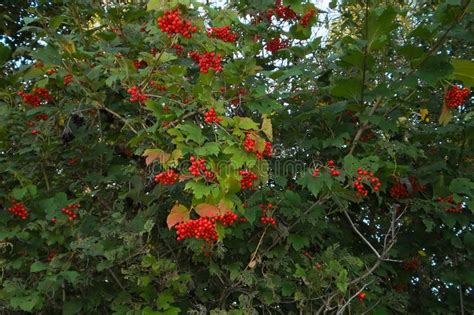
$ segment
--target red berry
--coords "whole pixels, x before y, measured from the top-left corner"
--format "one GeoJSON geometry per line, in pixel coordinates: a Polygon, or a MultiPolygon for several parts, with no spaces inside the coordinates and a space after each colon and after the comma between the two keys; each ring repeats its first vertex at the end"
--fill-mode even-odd
{"type": "Polygon", "coordinates": [[[129,102],[137,102],[141,103],[145,102],[148,98],[141,90],[140,88],[136,86],[132,86],[132,87],[127,90],[127,91],[131,96],[129,100],[131,101],[129,102]]]}
{"type": "Polygon", "coordinates": [[[466,100],[470,94],[470,92],[471,92],[469,88],[461,88],[457,86],[454,86],[447,91],[445,97],[445,101],[446,105],[450,108],[456,108],[462,105],[466,100]]]}
{"type": "Polygon", "coordinates": [[[154,179],[156,183],[159,183],[163,185],[172,185],[178,180],[179,176],[179,174],[173,169],[169,169],[168,171],[162,172],[156,175],[154,179]]]}
{"type": "Polygon", "coordinates": [[[26,220],[28,218],[29,214],[28,210],[24,204],[20,202],[14,202],[11,207],[10,207],[6,210],[16,216],[20,217],[22,220],[26,220]]]}
{"type": "Polygon", "coordinates": [[[197,32],[197,28],[191,24],[192,23],[181,18],[181,13],[177,10],[179,9],[175,9],[171,11],[166,11],[163,16],[157,18],[157,22],[161,31],[168,34],[168,38],[175,34],[180,34],[186,38],[191,38],[193,33],[197,32]]]}
{"type": "Polygon", "coordinates": [[[212,107],[209,111],[205,113],[205,121],[207,124],[218,123],[223,119],[222,117],[218,117],[216,111],[215,113],[215,109],[212,107]]]}
{"type": "Polygon", "coordinates": [[[233,43],[235,42],[237,38],[237,34],[231,32],[231,26],[226,26],[222,27],[211,27],[207,32],[208,36],[211,37],[218,38],[225,42],[229,42],[233,43]]]}
{"type": "Polygon", "coordinates": [[[241,189],[247,189],[253,187],[253,181],[258,179],[258,176],[253,172],[245,170],[238,171],[242,177],[241,182],[241,189]]]}

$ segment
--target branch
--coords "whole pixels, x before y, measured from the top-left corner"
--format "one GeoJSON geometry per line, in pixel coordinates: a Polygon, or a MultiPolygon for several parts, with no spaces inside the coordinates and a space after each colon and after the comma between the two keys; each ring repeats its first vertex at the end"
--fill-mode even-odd
{"type": "Polygon", "coordinates": [[[368,286],[372,283],[374,282],[372,281],[371,281],[368,283],[363,285],[361,289],[357,291],[354,295],[352,295],[346,303],[337,311],[336,315],[344,314],[343,313],[344,309],[350,304],[352,300],[356,297],[368,286]]]}
{"type": "Polygon", "coordinates": [[[354,231],[359,235],[375,254],[379,260],[381,257],[381,255],[379,253],[373,246],[362,234],[356,227],[350,217],[346,210],[344,210],[344,213],[351,225],[354,231]]]}

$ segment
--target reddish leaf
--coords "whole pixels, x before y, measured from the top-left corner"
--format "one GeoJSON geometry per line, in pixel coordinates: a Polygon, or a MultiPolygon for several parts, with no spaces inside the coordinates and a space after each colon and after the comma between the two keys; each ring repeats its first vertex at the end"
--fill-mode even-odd
{"type": "Polygon", "coordinates": [[[203,203],[201,204],[200,204],[195,207],[195,211],[202,217],[212,217],[216,216],[221,215],[225,212],[213,205],[203,203]]]}
{"type": "Polygon", "coordinates": [[[190,218],[190,212],[185,206],[178,204],[176,204],[171,210],[167,218],[167,224],[169,229],[170,229],[174,226],[179,223],[188,221],[190,218]]]}
{"type": "Polygon", "coordinates": [[[149,165],[158,158],[161,164],[165,163],[169,160],[170,156],[170,154],[163,151],[164,150],[158,149],[148,149],[144,151],[143,156],[146,157],[146,165],[149,165]]]}

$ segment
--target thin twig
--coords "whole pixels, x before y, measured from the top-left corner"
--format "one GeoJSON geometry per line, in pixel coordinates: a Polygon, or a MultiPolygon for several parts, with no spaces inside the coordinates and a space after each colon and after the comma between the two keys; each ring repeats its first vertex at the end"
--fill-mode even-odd
{"type": "Polygon", "coordinates": [[[377,250],[373,246],[362,234],[356,227],[353,222],[346,210],[343,210],[344,213],[351,225],[353,229],[371,249],[380,260],[380,258],[381,256],[377,250]]]}

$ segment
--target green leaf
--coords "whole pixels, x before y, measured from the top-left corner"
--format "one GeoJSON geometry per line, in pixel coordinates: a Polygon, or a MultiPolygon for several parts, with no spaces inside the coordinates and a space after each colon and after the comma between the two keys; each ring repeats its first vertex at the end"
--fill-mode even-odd
{"type": "Polygon", "coordinates": [[[471,60],[456,59],[452,59],[451,63],[454,69],[453,73],[454,79],[461,81],[462,81],[465,86],[467,86],[474,87],[474,62],[470,61],[471,60]]]}
{"type": "Polygon", "coordinates": [[[65,302],[63,306],[63,315],[70,315],[77,314],[82,308],[82,304],[77,300],[69,300],[65,302]]]}
{"type": "Polygon", "coordinates": [[[331,90],[331,95],[335,96],[336,97],[347,98],[351,98],[356,99],[360,98],[361,89],[362,81],[358,78],[353,78],[349,79],[340,79],[336,81],[335,80],[334,86],[331,90]]]}
{"type": "Polygon", "coordinates": [[[347,291],[348,283],[348,273],[346,269],[342,269],[339,273],[336,280],[336,285],[340,292],[344,293],[347,291]]]}
{"type": "Polygon", "coordinates": [[[240,129],[249,130],[257,130],[258,128],[258,124],[248,117],[237,117],[233,118],[236,119],[237,123],[237,125],[240,129]]]}
{"type": "Polygon", "coordinates": [[[0,42],[0,67],[4,65],[7,60],[8,62],[9,56],[10,58],[11,51],[9,47],[0,42]]]}
{"type": "Polygon", "coordinates": [[[417,73],[418,77],[428,83],[429,85],[434,86],[439,80],[448,78],[452,74],[454,69],[450,62],[445,57],[439,56],[431,56],[423,63],[417,73]]]}
{"type": "Polygon", "coordinates": [[[474,195],[474,182],[467,178],[457,178],[452,180],[449,186],[449,190],[454,193],[461,194],[470,195],[474,195]]]}
{"type": "Polygon", "coordinates": [[[207,185],[201,182],[195,181],[190,181],[185,185],[185,190],[191,190],[196,199],[201,199],[204,197],[206,197],[211,194],[212,190],[212,186],[207,185]]]}
{"type": "Polygon", "coordinates": [[[367,35],[368,45],[368,50],[380,48],[383,44],[388,38],[388,34],[395,28],[395,20],[397,13],[393,7],[384,8],[383,7],[374,9],[370,12],[368,22],[368,31],[367,35]]]}
{"type": "Polygon", "coordinates": [[[32,272],[33,273],[42,271],[47,270],[49,265],[45,263],[39,262],[34,262],[30,267],[30,272],[32,272]]]}
{"type": "Polygon", "coordinates": [[[219,144],[215,142],[207,142],[204,146],[200,147],[195,150],[196,154],[200,156],[209,156],[213,155],[216,156],[219,154],[220,148],[219,144]]]}
{"type": "Polygon", "coordinates": [[[297,251],[301,250],[302,248],[310,246],[309,245],[309,238],[305,236],[301,235],[291,234],[288,236],[288,240],[291,244],[293,248],[297,251]]]}

